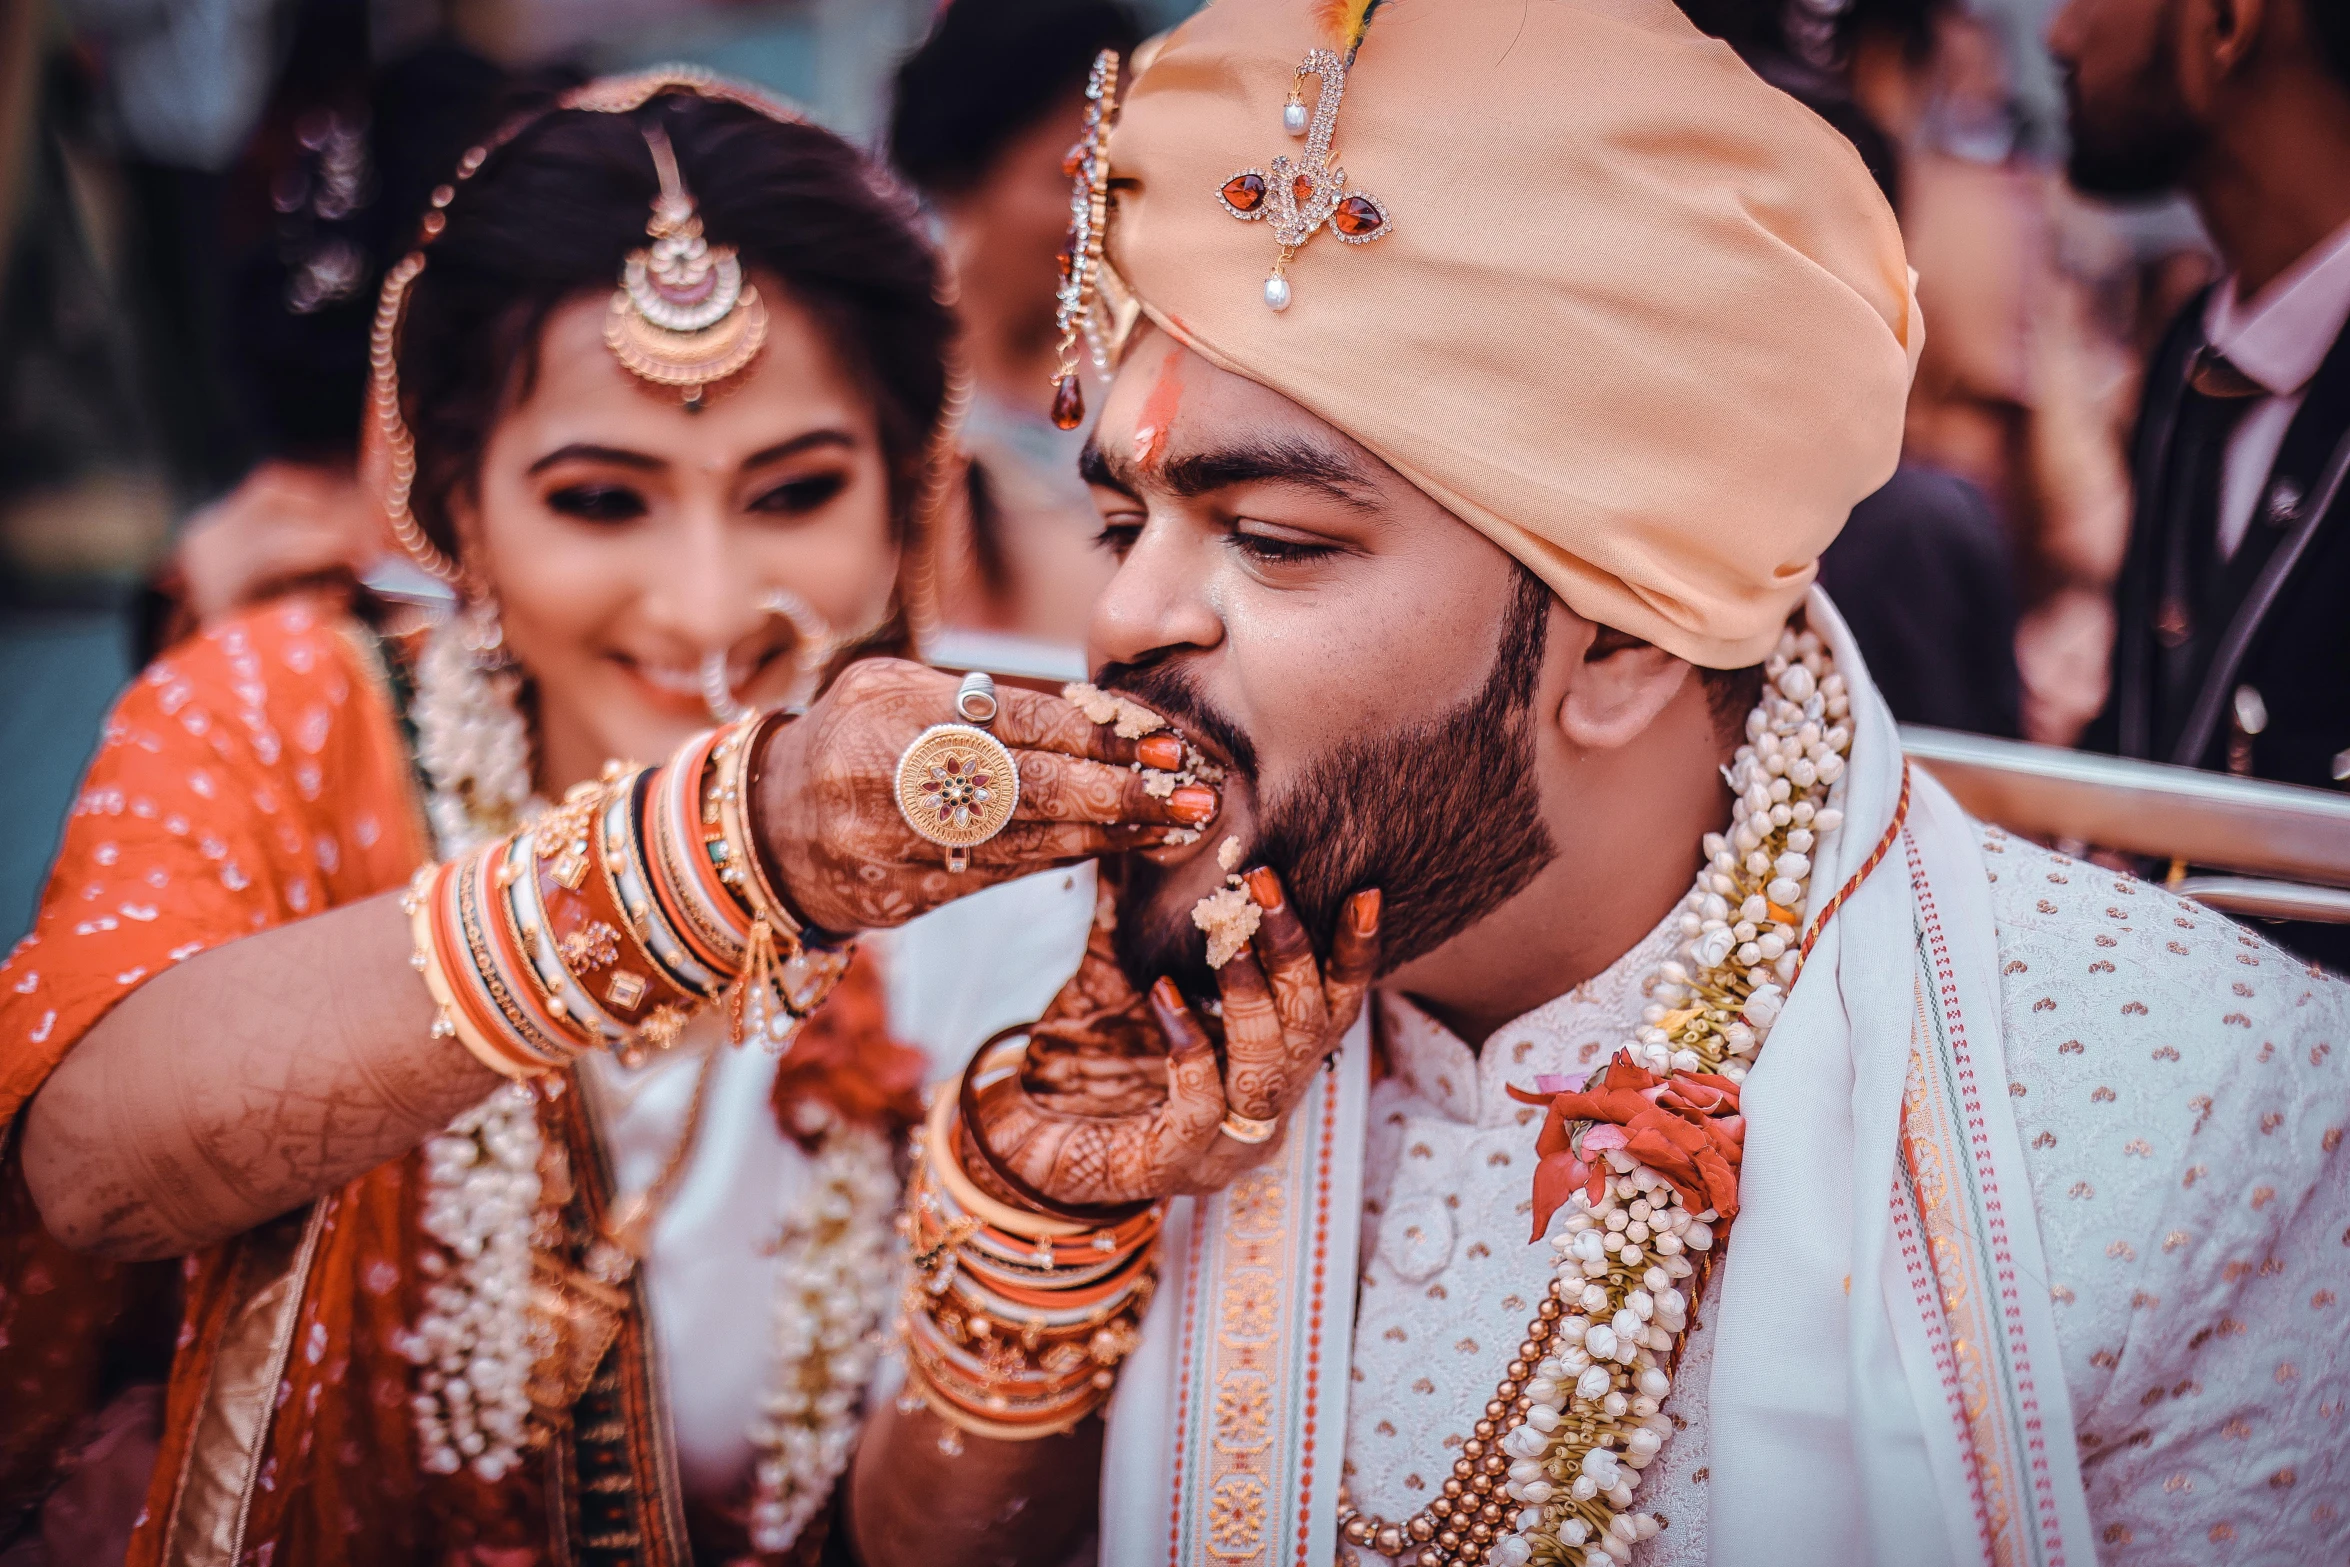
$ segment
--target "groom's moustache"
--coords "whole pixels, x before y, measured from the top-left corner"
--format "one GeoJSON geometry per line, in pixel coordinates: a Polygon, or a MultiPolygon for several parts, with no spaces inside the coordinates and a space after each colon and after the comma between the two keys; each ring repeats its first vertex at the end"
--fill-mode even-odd
{"type": "Polygon", "coordinates": [[[1257,778],[1258,757],[1254,745],[1244,730],[1206,698],[1170,654],[1132,663],[1112,662],[1102,667],[1092,682],[1100,688],[1129,698],[1152,710],[1252,784],[1257,778]]]}

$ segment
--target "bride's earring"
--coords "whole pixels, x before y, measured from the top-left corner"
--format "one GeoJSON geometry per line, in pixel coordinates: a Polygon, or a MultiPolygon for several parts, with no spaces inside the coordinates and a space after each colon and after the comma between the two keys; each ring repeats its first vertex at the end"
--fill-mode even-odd
{"type": "Polygon", "coordinates": [[[498,606],[494,597],[485,592],[470,600],[456,617],[459,632],[477,670],[485,674],[506,672],[515,668],[516,662],[506,643],[498,606]]]}

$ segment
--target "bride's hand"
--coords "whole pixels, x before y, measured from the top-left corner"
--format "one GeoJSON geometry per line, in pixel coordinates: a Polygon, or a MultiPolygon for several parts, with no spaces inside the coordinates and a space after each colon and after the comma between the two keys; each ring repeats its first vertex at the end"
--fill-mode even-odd
{"type": "MultiPolygon", "coordinates": [[[[1261,918],[1253,943],[1219,969],[1223,1052],[1169,979],[1159,979],[1146,999],[1134,997],[1110,955],[1107,925],[1098,917],[1085,962],[1033,1034],[1023,1072],[982,1099],[978,1133],[995,1159],[1023,1184],[1059,1205],[1091,1208],[1217,1190],[1278,1151],[1287,1117],[1357,1016],[1378,964],[1380,898],[1376,890],[1356,893],[1343,910],[1326,970],[1274,871],[1259,868],[1245,878],[1261,918]],[[1270,1123],[1262,1141],[1243,1141],[1231,1128],[1270,1123]]],[[[964,1164],[983,1186],[1001,1186],[976,1149],[966,1149],[964,1164]]]]}
{"type": "Polygon", "coordinates": [[[1019,799],[1014,817],[997,836],[969,851],[969,869],[950,874],[943,848],[916,835],[898,809],[896,782],[900,756],[927,727],[956,719],[957,677],[906,661],[876,658],[851,665],[804,717],[773,732],[758,772],[757,831],[797,912],[820,928],[842,932],[893,926],[982,886],[1101,856],[1164,844],[1175,830],[1199,831],[1214,819],[1220,803],[1212,787],[1191,783],[1157,798],[1130,764],[1171,772],[1182,767],[1183,742],[1166,729],[1135,739],[1121,737],[1058,697],[1003,686],[990,732],[1011,751],[1018,765],[1019,799]]]}

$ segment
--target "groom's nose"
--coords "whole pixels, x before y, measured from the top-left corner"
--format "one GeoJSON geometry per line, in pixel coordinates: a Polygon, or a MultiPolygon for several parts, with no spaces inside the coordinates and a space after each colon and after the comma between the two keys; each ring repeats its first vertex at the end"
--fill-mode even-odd
{"type": "Polygon", "coordinates": [[[1224,627],[1210,590],[1219,545],[1211,530],[1184,516],[1154,516],[1144,525],[1110,583],[1096,600],[1088,635],[1089,667],[1098,670],[1109,663],[1140,664],[1159,656],[1212,649],[1224,640],[1224,627]]]}

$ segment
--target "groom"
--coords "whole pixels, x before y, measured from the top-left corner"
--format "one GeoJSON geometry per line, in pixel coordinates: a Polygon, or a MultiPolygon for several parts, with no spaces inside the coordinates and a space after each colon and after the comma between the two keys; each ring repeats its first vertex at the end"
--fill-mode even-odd
{"type": "MultiPolygon", "coordinates": [[[[1361,888],[1383,893],[1383,978],[1362,1025],[1308,1041],[1268,1081],[1222,1083],[1224,1108],[1288,1121],[1255,1169],[1168,1210],[1158,1294],[1103,1428],[1030,1442],[948,1441],[929,1412],[881,1411],[858,1457],[850,1528],[866,1561],[1059,1561],[1090,1523],[1109,1567],[1156,1562],[1833,1563],[2335,1558],[2350,1541],[2343,1236],[2350,1233],[2350,991],[2194,905],[1981,826],[1902,760],[1895,731],[1811,565],[1853,502],[1892,470],[1920,327],[1893,221],[1848,147],[1657,0],[1475,1],[1375,8],[1226,0],[1179,29],[1131,90],[1110,149],[1110,260],[1139,305],[1086,464],[1120,566],[1092,626],[1099,680],[1167,714],[1232,772],[1211,838],[1125,867],[1112,935],[1129,979],[1156,991],[1180,1063],[1201,1038],[1198,1012],[1295,1001],[1294,970],[1361,888]],[[1209,971],[1190,914],[1224,879],[1222,839],[1239,838],[1262,926],[1254,955],[1209,971]],[[1351,181],[1317,233],[1274,235],[1333,144],[1351,181]]],[[[1139,1158],[1056,1167],[1046,1138],[997,1149],[1057,1202],[1105,1203],[1202,1189],[1245,1162],[1226,1139],[1190,1152],[1201,1079],[1174,1071],[1166,1105],[1128,1117],[1139,1158]]]]}

